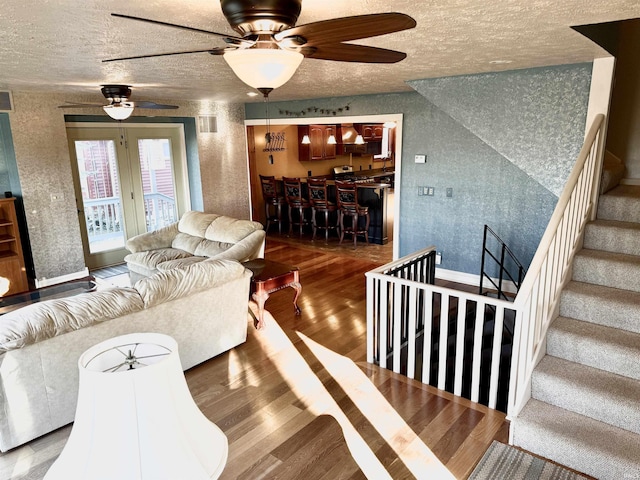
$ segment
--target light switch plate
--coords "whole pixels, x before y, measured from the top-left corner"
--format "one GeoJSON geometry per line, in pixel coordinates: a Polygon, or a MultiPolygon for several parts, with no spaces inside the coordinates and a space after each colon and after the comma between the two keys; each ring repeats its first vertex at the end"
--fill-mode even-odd
{"type": "Polygon", "coordinates": [[[426,163],[426,155],[422,154],[416,154],[414,157],[415,164],[416,163],[426,163]]]}

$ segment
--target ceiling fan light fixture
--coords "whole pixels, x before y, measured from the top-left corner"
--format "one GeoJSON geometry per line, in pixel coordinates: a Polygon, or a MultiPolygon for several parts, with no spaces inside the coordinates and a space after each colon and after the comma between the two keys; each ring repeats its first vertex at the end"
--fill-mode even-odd
{"type": "Polygon", "coordinates": [[[131,116],[133,112],[134,108],[132,103],[113,103],[115,104],[107,105],[103,106],[103,110],[114,120],[125,120],[131,116]]]}
{"type": "Polygon", "coordinates": [[[248,85],[256,89],[265,88],[275,89],[289,81],[296,71],[304,57],[301,53],[289,50],[275,49],[238,49],[231,51],[225,52],[223,56],[238,78],[248,85]]]}

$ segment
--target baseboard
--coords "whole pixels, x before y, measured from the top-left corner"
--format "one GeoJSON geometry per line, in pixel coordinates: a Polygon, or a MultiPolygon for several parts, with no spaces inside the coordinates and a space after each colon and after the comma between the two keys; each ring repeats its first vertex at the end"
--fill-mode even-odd
{"type": "MultiPolygon", "coordinates": [[[[455,271],[438,268],[436,268],[435,275],[437,279],[455,282],[478,287],[480,283],[480,276],[478,275],[455,271]]],[[[516,288],[512,281],[503,281],[503,291],[511,293],[516,293],[516,288]]],[[[492,278],[493,281],[498,285],[498,279],[492,278]]],[[[492,287],[491,285],[487,285],[487,288],[492,287]]]]}
{"type": "Polygon", "coordinates": [[[89,276],[89,271],[87,267],[82,271],[73,273],[65,275],[52,278],[44,278],[35,280],[35,288],[41,288],[83,278],[89,276]]]}
{"type": "Polygon", "coordinates": [[[624,178],[620,180],[620,184],[625,185],[640,185],[640,179],[636,178],[624,178]]]}

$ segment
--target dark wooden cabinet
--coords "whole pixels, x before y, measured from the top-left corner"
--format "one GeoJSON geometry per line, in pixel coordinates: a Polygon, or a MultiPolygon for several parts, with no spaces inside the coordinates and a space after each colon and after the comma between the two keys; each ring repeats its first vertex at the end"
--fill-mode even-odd
{"type": "Polygon", "coordinates": [[[363,124],[361,127],[361,133],[365,141],[381,141],[383,137],[383,124],[363,124]]]}
{"type": "Polygon", "coordinates": [[[336,158],[336,144],[328,144],[329,137],[336,135],[336,125],[310,125],[308,126],[298,126],[299,146],[299,160],[303,161],[333,159],[336,158]],[[308,145],[301,142],[305,135],[308,135],[310,142],[308,145]]]}
{"type": "Polygon", "coordinates": [[[0,296],[9,295],[24,292],[28,290],[28,283],[26,275],[26,271],[15,208],[15,198],[8,198],[6,199],[0,199],[0,296]]]}

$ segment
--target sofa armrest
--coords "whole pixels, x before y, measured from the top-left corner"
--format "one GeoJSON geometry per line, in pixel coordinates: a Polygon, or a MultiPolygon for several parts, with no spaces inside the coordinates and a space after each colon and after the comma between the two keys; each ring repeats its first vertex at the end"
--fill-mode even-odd
{"type": "Polygon", "coordinates": [[[178,222],[175,223],[154,231],[141,234],[128,239],[125,246],[129,251],[133,253],[171,247],[173,239],[175,238],[178,233],[178,222]]]}
{"type": "Polygon", "coordinates": [[[264,256],[264,249],[266,234],[265,230],[259,230],[252,233],[237,243],[226,250],[210,258],[217,260],[227,259],[242,262],[264,256]]]}

